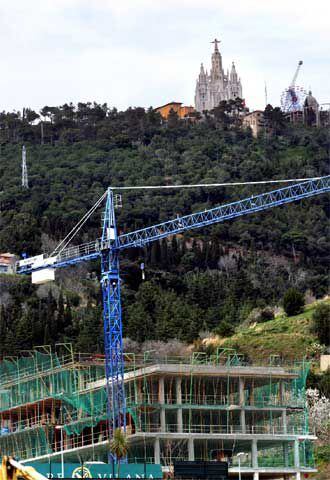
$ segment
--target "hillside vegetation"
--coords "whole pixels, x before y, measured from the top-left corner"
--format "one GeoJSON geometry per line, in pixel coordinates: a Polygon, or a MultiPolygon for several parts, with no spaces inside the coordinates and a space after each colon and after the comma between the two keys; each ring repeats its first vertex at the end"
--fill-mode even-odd
{"type": "MultiPolygon", "coordinates": [[[[330,299],[325,299],[320,301],[314,302],[306,306],[301,314],[289,317],[282,313],[278,314],[273,320],[266,321],[262,323],[254,323],[247,327],[242,326],[237,328],[237,332],[232,336],[211,341],[214,349],[217,346],[232,348],[243,354],[248,358],[255,361],[264,361],[272,355],[277,355],[282,359],[290,361],[300,360],[307,357],[308,358],[318,357],[320,350],[318,339],[313,332],[313,322],[312,318],[317,306],[324,303],[330,306],[330,299]]],[[[203,343],[207,345],[207,340],[203,343]]]]}
{"type": "MultiPolygon", "coordinates": [[[[287,125],[278,109],[267,108],[267,131],[258,139],[253,138],[250,131],[242,129],[238,116],[229,116],[221,106],[202,122],[191,124],[181,121],[173,114],[166,125],[152,109],[146,112],[140,108],[119,112],[104,105],[80,104],[42,109],[43,129],[37,113],[25,109],[24,117],[17,112],[0,114],[0,251],[31,255],[51,251],[110,185],[172,184],[241,181],[318,176],[328,174],[330,154],[329,129],[287,125]],[[26,145],[30,188],[24,191],[20,185],[21,146],[26,145]]],[[[192,232],[153,244],[149,248],[126,252],[122,258],[124,334],[138,341],[176,338],[185,342],[195,341],[202,330],[230,336],[254,309],[278,305],[289,286],[319,298],[328,292],[328,201],[325,194],[293,204],[192,232]],[[140,262],[146,264],[146,281],[141,280],[140,262]]],[[[0,278],[0,353],[29,349],[35,344],[72,341],[77,349],[88,351],[102,350],[102,326],[98,263],[92,263],[59,272],[56,285],[36,288],[27,278],[0,278]]],[[[128,191],[123,194],[123,208],[117,211],[119,232],[125,232],[265,191],[272,187],[259,185],[227,188],[156,191],[128,191]]],[[[101,212],[97,212],[75,240],[80,242],[94,239],[100,232],[101,212]]],[[[307,348],[309,340],[292,327],[298,341],[307,348]]],[[[285,331],[283,318],[282,342],[289,333],[285,331]]],[[[250,333],[258,343],[257,328],[250,333]]]]}

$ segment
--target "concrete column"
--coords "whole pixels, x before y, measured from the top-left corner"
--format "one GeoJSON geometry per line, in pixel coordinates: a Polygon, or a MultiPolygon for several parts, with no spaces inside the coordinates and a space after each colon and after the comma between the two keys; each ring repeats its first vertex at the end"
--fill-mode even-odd
{"type": "Polygon", "coordinates": [[[299,447],[299,442],[300,441],[296,440],[294,442],[294,465],[297,470],[300,466],[300,462],[299,447]]]}
{"type": "Polygon", "coordinates": [[[239,403],[241,407],[240,416],[240,423],[241,431],[242,433],[246,433],[246,423],[244,406],[245,404],[245,397],[244,392],[245,382],[244,378],[239,377],[239,403]]]}
{"type": "Polygon", "coordinates": [[[254,472],[253,475],[253,480],[259,480],[259,472],[254,472]]]}
{"type": "Polygon", "coordinates": [[[182,387],[181,389],[182,383],[182,379],[181,377],[177,377],[176,380],[176,400],[177,404],[182,404],[182,387]]]}
{"type": "MultiPolygon", "coordinates": [[[[159,380],[158,397],[160,405],[164,405],[165,403],[165,392],[164,377],[160,377],[159,380]]],[[[166,432],[166,421],[165,408],[161,406],[160,413],[160,424],[161,430],[162,432],[166,432]]]]}
{"type": "Polygon", "coordinates": [[[282,412],[282,422],[283,430],[283,434],[287,434],[287,419],[286,410],[285,408],[282,412]]]}
{"type": "Polygon", "coordinates": [[[240,423],[241,431],[243,434],[246,433],[246,423],[245,412],[244,407],[241,407],[240,416],[240,423]]]}
{"type": "Polygon", "coordinates": [[[189,461],[193,461],[195,460],[194,449],[194,440],[192,436],[190,436],[188,440],[188,459],[189,461]]]}
{"type": "Polygon", "coordinates": [[[296,480],[301,480],[301,474],[302,473],[298,472],[296,474],[296,480]]]}
{"type": "Polygon", "coordinates": [[[163,408],[161,408],[160,413],[160,422],[161,432],[166,432],[166,418],[165,409],[163,408]]]}
{"type": "MultiPolygon", "coordinates": [[[[181,377],[177,377],[176,380],[176,402],[178,405],[182,405],[182,390],[181,385],[182,387],[182,381],[181,377]]],[[[177,412],[177,431],[182,434],[183,428],[183,415],[182,408],[178,407],[177,412]]]]}
{"type": "Polygon", "coordinates": [[[257,441],[258,440],[254,439],[252,441],[251,456],[252,454],[252,467],[253,469],[257,469],[258,467],[258,456],[257,441]]]}
{"type": "Polygon", "coordinates": [[[156,438],[154,442],[154,461],[156,464],[160,464],[160,442],[159,438],[156,438]]]}
{"type": "Polygon", "coordinates": [[[164,377],[160,377],[159,379],[158,394],[159,402],[160,404],[164,404],[165,402],[165,392],[164,377]]]}
{"type": "Polygon", "coordinates": [[[286,468],[289,467],[289,457],[288,448],[288,444],[289,443],[285,442],[283,444],[283,450],[284,464],[286,468]]]}
{"type": "Polygon", "coordinates": [[[245,398],[244,391],[245,383],[244,379],[240,377],[239,380],[239,404],[242,405],[240,406],[245,405],[245,398]]]}
{"type": "Polygon", "coordinates": [[[282,407],[285,403],[285,382],[284,384],[283,380],[280,380],[279,386],[280,400],[280,405],[282,405],[282,407]]]}

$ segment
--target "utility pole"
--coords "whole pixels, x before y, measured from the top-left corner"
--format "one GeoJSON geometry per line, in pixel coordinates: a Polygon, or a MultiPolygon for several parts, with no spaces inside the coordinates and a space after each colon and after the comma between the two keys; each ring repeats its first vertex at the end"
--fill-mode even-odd
{"type": "Polygon", "coordinates": [[[26,188],[27,189],[29,188],[28,181],[28,177],[26,159],[26,149],[24,145],[23,144],[22,151],[22,188],[26,188]]]}

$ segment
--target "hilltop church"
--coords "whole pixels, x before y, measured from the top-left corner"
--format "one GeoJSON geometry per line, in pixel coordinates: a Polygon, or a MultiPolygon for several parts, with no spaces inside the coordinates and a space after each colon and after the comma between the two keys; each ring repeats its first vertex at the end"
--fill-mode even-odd
{"type": "Polygon", "coordinates": [[[218,46],[219,42],[216,38],[212,43],[214,43],[214,51],[212,55],[212,66],[209,74],[204,70],[203,63],[201,66],[199,76],[196,83],[195,100],[195,107],[197,111],[202,112],[205,110],[211,110],[218,105],[223,100],[228,100],[238,98],[236,97],[242,98],[242,88],[241,81],[237,74],[234,62],[232,64],[231,71],[228,70],[226,75],[222,66],[222,58],[218,46]]]}

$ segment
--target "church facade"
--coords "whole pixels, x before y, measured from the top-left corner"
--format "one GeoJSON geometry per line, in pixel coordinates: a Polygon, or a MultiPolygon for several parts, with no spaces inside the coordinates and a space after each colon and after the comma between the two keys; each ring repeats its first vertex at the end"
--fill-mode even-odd
{"type": "Polygon", "coordinates": [[[220,101],[234,99],[238,97],[242,99],[242,88],[241,81],[237,74],[234,62],[232,64],[231,71],[227,70],[225,75],[222,63],[222,57],[218,47],[219,42],[216,38],[212,43],[214,43],[214,51],[212,55],[212,65],[209,75],[202,63],[196,85],[195,98],[195,107],[197,111],[202,112],[206,110],[211,110],[219,105],[220,101]]]}

